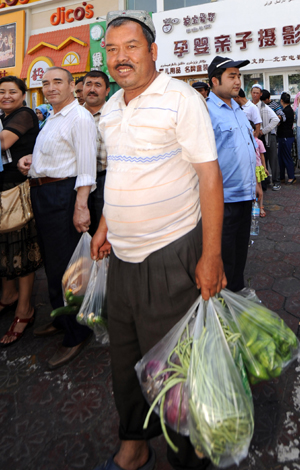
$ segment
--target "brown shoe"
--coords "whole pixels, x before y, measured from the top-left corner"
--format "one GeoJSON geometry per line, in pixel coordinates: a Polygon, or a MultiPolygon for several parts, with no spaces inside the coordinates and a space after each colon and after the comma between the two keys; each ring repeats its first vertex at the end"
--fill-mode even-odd
{"type": "Polygon", "coordinates": [[[84,341],[73,347],[66,347],[61,345],[52,358],[49,360],[48,365],[49,369],[52,370],[60,367],[68,363],[72,360],[81,352],[84,347],[89,341],[92,335],[91,335],[84,341]]]}
{"type": "Polygon", "coordinates": [[[52,322],[50,322],[39,327],[34,330],[33,333],[35,337],[42,337],[55,335],[61,333],[63,333],[63,329],[59,329],[54,327],[52,322]]]}

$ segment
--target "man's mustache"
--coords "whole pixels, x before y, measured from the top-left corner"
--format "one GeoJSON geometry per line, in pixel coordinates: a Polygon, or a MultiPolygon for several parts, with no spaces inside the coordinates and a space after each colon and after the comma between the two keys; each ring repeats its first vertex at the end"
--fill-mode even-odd
{"type": "Polygon", "coordinates": [[[118,69],[120,67],[128,67],[133,69],[134,67],[132,65],[124,63],[120,64],[117,64],[115,67],[115,69],[118,69]]]}
{"type": "Polygon", "coordinates": [[[88,93],[88,96],[94,96],[98,97],[98,93],[97,95],[95,92],[92,92],[88,93]]]}

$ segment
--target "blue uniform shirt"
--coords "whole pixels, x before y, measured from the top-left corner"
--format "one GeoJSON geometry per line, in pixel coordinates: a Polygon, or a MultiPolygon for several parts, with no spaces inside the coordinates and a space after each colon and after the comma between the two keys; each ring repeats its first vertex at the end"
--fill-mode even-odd
{"type": "Polygon", "coordinates": [[[218,156],[218,160],[223,176],[224,198],[224,202],[228,203],[252,200],[256,199],[256,176],[255,172],[256,160],[255,149],[257,145],[253,136],[253,130],[245,114],[235,101],[231,99],[232,108],[219,98],[211,91],[207,101],[206,101],[214,130],[218,156]]]}

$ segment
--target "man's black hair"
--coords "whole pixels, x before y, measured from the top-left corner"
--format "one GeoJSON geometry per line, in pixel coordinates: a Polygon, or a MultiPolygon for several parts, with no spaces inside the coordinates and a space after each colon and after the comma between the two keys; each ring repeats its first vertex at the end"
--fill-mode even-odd
{"type": "Polygon", "coordinates": [[[289,94],[285,92],[284,91],[281,95],[281,101],[282,99],[283,103],[287,104],[290,104],[290,94],[289,94]]]}
{"type": "Polygon", "coordinates": [[[119,17],[110,22],[108,27],[107,29],[112,26],[113,27],[118,27],[124,24],[132,21],[138,23],[142,28],[143,33],[148,43],[148,47],[149,51],[151,50],[151,46],[155,41],[155,39],[151,31],[141,22],[132,18],[124,17],[119,17]]]}
{"type": "Polygon", "coordinates": [[[244,98],[246,97],[245,94],[244,90],[241,88],[240,87],[239,93],[239,97],[244,98]]]}
{"type": "Polygon", "coordinates": [[[22,94],[25,94],[27,90],[27,88],[23,80],[15,76],[7,75],[9,76],[7,76],[0,78],[0,85],[3,83],[11,82],[15,83],[20,90],[21,90],[22,94]]]}
{"type": "Polygon", "coordinates": [[[83,83],[85,83],[85,82],[88,77],[99,77],[103,79],[105,83],[106,89],[110,87],[109,79],[107,75],[104,72],[96,70],[92,70],[92,71],[87,72],[85,76],[83,78],[83,83]]]}
{"type": "Polygon", "coordinates": [[[78,77],[80,78],[76,79],[75,83],[75,86],[79,83],[84,81],[84,77],[82,76],[83,77],[78,77]]]}
{"type": "Polygon", "coordinates": [[[214,77],[218,79],[220,84],[221,84],[221,78],[223,74],[226,70],[226,68],[218,68],[220,69],[216,69],[216,70],[213,75],[213,76],[209,78],[209,84],[212,89],[213,87],[212,78],[214,78],[214,77]]]}
{"type": "Polygon", "coordinates": [[[262,94],[260,98],[261,101],[265,101],[265,100],[270,98],[270,96],[271,96],[269,91],[265,89],[263,89],[262,92],[262,94]]]}

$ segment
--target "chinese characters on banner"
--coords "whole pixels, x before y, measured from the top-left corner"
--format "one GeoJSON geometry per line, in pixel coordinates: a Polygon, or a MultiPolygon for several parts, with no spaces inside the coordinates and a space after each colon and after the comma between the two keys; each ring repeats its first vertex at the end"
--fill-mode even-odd
{"type": "MultiPolygon", "coordinates": [[[[194,38],[192,50],[194,56],[199,57],[214,53],[220,55],[231,52],[233,42],[238,45],[240,50],[246,50],[249,43],[252,43],[255,39],[252,31],[236,32],[234,38],[230,35],[221,35],[215,36],[212,41],[208,36],[194,38]]],[[[260,29],[257,33],[257,40],[259,49],[274,47],[278,45],[280,39],[276,36],[276,28],[260,29]]],[[[300,44],[300,24],[295,26],[291,25],[283,27],[281,33],[281,41],[284,46],[288,46],[300,44]]],[[[207,66],[196,63],[190,67],[191,62],[186,65],[183,71],[179,66],[168,69],[161,68],[160,71],[164,71],[171,74],[199,72],[207,71],[207,66]]],[[[174,41],[174,55],[181,59],[191,52],[188,39],[174,41]]],[[[283,62],[289,60],[300,60],[300,55],[288,55],[275,56],[271,59],[257,58],[252,59],[251,63],[254,64],[269,62],[283,62]]],[[[210,14],[202,16],[186,17],[183,19],[184,25],[197,24],[208,20],[210,14]]],[[[168,19],[164,21],[172,21],[172,19],[168,19]]]]}

